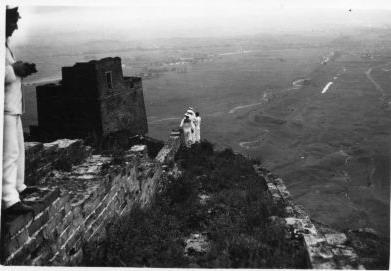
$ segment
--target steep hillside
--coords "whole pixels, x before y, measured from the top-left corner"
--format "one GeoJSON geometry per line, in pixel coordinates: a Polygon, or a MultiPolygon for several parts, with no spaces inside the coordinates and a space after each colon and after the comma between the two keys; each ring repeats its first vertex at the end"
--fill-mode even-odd
{"type": "Polygon", "coordinates": [[[113,222],[108,229],[108,234],[100,250],[96,251],[96,244],[91,244],[85,257],[87,265],[100,266],[165,267],[220,268],[307,268],[306,252],[300,239],[289,234],[283,224],[276,223],[272,218],[281,215],[284,211],[283,206],[276,206],[268,195],[266,181],[256,174],[253,167],[254,162],[240,155],[236,155],[229,150],[214,152],[213,147],[210,143],[204,142],[190,150],[182,149],[177,153],[175,164],[170,165],[169,174],[163,179],[154,204],[148,211],[135,210],[127,216],[113,222]]]}

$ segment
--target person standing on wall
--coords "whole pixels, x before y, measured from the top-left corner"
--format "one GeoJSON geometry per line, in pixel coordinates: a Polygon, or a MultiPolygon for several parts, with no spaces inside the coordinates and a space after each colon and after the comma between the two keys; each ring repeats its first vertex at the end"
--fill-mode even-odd
{"type": "Polygon", "coordinates": [[[200,132],[201,122],[201,118],[199,112],[196,112],[195,114],[196,116],[194,124],[195,122],[195,143],[200,143],[200,132]]]}
{"type": "Polygon", "coordinates": [[[18,21],[21,17],[19,16],[18,7],[12,8],[6,6],[6,36],[5,71],[4,94],[3,153],[2,204],[5,214],[21,214],[33,212],[33,208],[21,202],[20,197],[39,190],[34,186],[27,187],[24,183],[25,157],[24,156],[24,142],[21,118],[24,108],[22,93],[22,78],[26,77],[36,72],[35,64],[26,63],[21,61],[16,61],[13,53],[9,45],[9,39],[12,35],[14,31],[18,29],[18,21]]]}
{"type": "Polygon", "coordinates": [[[192,134],[194,133],[195,128],[193,123],[190,119],[190,117],[188,113],[185,113],[185,117],[184,118],[181,122],[180,127],[183,128],[184,135],[185,141],[185,146],[189,148],[190,148],[193,143],[193,138],[192,134]]]}
{"type": "MultiPolygon", "coordinates": [[[[194,109],[191,107],[190,106],[186,113],[189,115],[189,118],[194,126],[195,127],[196,117],[194,109]]],[[[195,132],[195,128],[192,133],[191,134],[191,138],[192,144],[194,144],[196,140],[195,132]]]]}

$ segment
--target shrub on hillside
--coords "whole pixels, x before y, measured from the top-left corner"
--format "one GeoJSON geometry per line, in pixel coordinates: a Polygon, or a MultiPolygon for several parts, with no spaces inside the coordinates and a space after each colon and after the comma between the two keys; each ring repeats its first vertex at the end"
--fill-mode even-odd
{"type": "Polygon", "coordinates": [[[93,246],[97,244],[91,244],[84,249],[85,255],[85,265],[90,266],[109,266],[114,267],[121,266],[144,267],[183,267],[187,265],[188,261],[183,254],[184,243],[183,242],[183,236],[180,231],[180,225],[176,217],[163,213],[157,209],[152,209],[148,211],[144,211],[137,208],[125,217],[115,219],[111,224],[106,227],[107,235],[105,241],[100,246],[100,250],[93,246]]]}
{"type": "Polygon", "coordinates": [[[155,198],[155,202],[149,211],[134,210],[130,215],[117,220],[107,227],[107,238],[99,251],[85,249],[87,258],[99,258],[93,263],[104,266],[188,267],[190,263],[198,267],[211,268],[306,268],[304,251],[299,241],[286,239],[285,228],[269,224],[268,217],[283,212],[279,206],[275,206],[265,191],[266,182],[256,174],[249,160],[228,150],[214,152],[212,143],[204,141],[190,149],[183,148],[176,155],[177,162],[181,165],[183,173],[181,179],[167,178],[155,198]],[[185,245],[184,241],[191,233],[205,233],[210,247],[209,252],[186,257],[184,253],[185,245]],[[207,194],[210,198],[201,204],[199,194],[207,194]]]}

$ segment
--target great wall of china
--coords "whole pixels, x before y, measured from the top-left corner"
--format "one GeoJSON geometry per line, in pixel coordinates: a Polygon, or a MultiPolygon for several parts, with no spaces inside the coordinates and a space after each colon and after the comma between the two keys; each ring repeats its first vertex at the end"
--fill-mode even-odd
{"type": "MultiPolygon", "coordinates": [[[[173,130],[168,140],[155,158],[149,158],[146,145],[135,145],[125,152],[120,164],[113,163],[113,157],[102,155],[93,155],[90,147],[84,145],[82,140],[60,140],[50,143],[26,142],[26,169],[40,177],[37,182],[41,188],[41,192],[24,199],[34,206],[35,215],[18,216],[8,221],[3,221],[1,238],[2,250],[1,259],[3,265],[66,266],[79,266],[83,260],[83,244],[105,238],[105,225],[115,216],[126,215],[136,204],[148,209],[162,174],[166,174],[167,165],[174,157],[181,144],[181,134],[173,130]]],[[[253,166],[260,177],[266,180],[269,194],[275,203],[284,205],[285,217],[270,217],[271,223],[282,223],[288,228],[290,233],[301,236],[307,252],[308,267],[316,269],[364,269],[353,248],[346,245],[347,238],[345,234],[335,231],[319,232],[303,208],[295,204],[282,179],[274,175],[258,165],[253,166]]]]}

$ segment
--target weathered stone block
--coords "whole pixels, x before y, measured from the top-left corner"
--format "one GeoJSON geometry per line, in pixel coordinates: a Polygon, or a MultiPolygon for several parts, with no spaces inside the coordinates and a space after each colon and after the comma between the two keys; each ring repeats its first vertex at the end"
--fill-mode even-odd
{"type": "Polygon", "coordinates": [[[6,259],[4,265],[24,265],[24,262],[27,258],[29,254],[29,252],[25,247],[21,247],[23,248],[17,252],[17,253],[6,259]]]}
{"type": "Polygon", "coordinates": [[[31,237],[29,241],[26,245],[26,249],[30,252],[30,255],[40,247],[44,241],[43,233],[38,233],[33,237],[31,237]]]}
{"type": "Polygon", "coordinates": [[[20,247],[24,246],[26,244],[29,237],[28,231],[25,227],[22,231],[17,234],[14,238],[16,238],[17,241],[19,246],[20,247]]]}
{"type": "Polygon", "coordinates": [[[66,228],[70,225],[72,224],[73,219],[73,215],[72,211],[69,211],[64,218],[61,224],[62,224],[63,227],[66,228]]]}
{"type": "Polygon", "coordinates": [[[71,208],[70,202],[65,202],[64,205],[65,214],[68,214],[70,212],[71,208]]]}
{"type": "Polygon", "coordinates": [[[334,233],[330,234],[325,234],[325,237],[328,243],[334,245],[343,245],[347,240],[347,238],[345,234],[343,233],[334,233]]]}
{"type": "Polygon", "coordinates": [[[14,237],[12,238],[6,242],[5,243],[4,249],[2,253],[4,258],[8,258],[11,254],[17,251],[20,247],[16,238],[14,237]]]}
{"type": "Polygon", "coordinates": [[[32,258],[31,265],[38,266],[39,266],[43,265],[44,261],[44,255],[42,255],[44,254],[40,255],[34,259],[33,260],[32,258]]]}
{"type": "Polygon", "coordinates": [[[104,232],[102,232],[106,229],[103,227],[103,223],[97,224],[99,223],[94,223],[91,227],[91,233],[88,239],[86,240],[101,240],[104,235],[104,232]]]}
{"type": "Polygon", "coordinates": [[[267,183],[267,184],[269,191],[278,192],[278,190],[274,184],[272,183],[267,183]]]}
{"type": "Polygon", "coordinates": [[[94,231],[94,227],[93,229],[92,223],[90,226],[86,227],[85,232],[84,239],[87,241],[91,241],[89,240],[93,237],[94,231]]]}
{"type": "Polygon", "coordinates": [[[46,224],[48,225],[42,229],[42,232],[43,236],[46,240],[50,240],[54,239],[55,236],[57,232],[55,226],[56,228],[56,224],[54,223],[50,224],[46,224]]]}
{"type": "Polygon", "coordinates": [[[43,225],[49,221],[49,211],[45,211],[43,212],[37,216],[36,217],[31,223],[28,228],[28,232],[30,236],[31,236],[39,230],[43,225]]]}
{"type": "Polygon", "coordinates": [[[307,250],[310,256],[314,259],[332,259],[334,255],[333,254],[331,250],[327,245],[323,244],[324,245],[314,246],[308,247],[307,250]]]}
{"type": "Polygon", "coordinates": [[[295,217],[300,218],[308,218],[308,215],[304,209],[303,206],[299,205],[295,205],[294,207],[293,205],[294,213],[295,213],[295,217]]]}
{"type": "Polygon", "coordinates": [[[51,222],[49,223],[54,223],[56,225],[61,225],[66,215],[67,215],[66,212],[65,208],[62,208],[52,219],[52,221],[48,220],[51,222]]]}
{"type": "Polygon", "coordinates": [[[56,204],[55,206],[57,210],[58,209],[65,207],[65,203],[70,201],[70,195],[68,194],[61,193],[60,196],[61,196],[59,200],[56,204]]]}
{"type": "Polygon", "coordinates": [[[73,234],[65,245],[65,250],[67,254],[71,256],[77,252],[81,247],[84,240],[84,231],[80,230],[79,230],[73,234]]]}
{"type": "Polygon", "coordinates": [[[303,235],[305,242],[305,243],[308,247],[309,246],[317,245],[321,243],[326,243],[326,239],[322,236],[318,234],[317,235],[309,234],[305,234],[303,235]]]}
{"type": "Polygon", "coordinates": [[[85,201],[83,205],[82,212],[83,210],[83,215],[86,217],[90,214],[96,209],[100,202],[100,199],[96,197],[97,198],[90,198],[85,201]]]}
{"type": "Polygon", "coordinates": [[[109,197],[106,197],[104,201],[101,202],[101,204],[99,204],[95,210],[96,215],[100,215],[102,211],[106,206],[107,208],[107,204],[110,200],[109,197]]]}
{"type": "Polygon", "coordinates": [[[124,189],[120,189],[118,192],[116,197],[118,198],[121,203],[124,199],[125,193],[124,189]]]}
{"type": "Polygon", "coordinates": [[[44,147],[42,142],[26,142],[24,143],[25,149],[25,154],[26,158],[29,157],[33,157],[34,155],[38,155],[40,151],[42,151],[44,147]]]}
{"type": "Polygon", "coordinates": [[[337,265],[334,261],[326,261],[316,260],[311,262],[311,265],[313,269],[320,269],[324,270],[337,269],[338,266],[337,265]]]}
{"type": "Polygon", "coordinates": [[[81,264],[83,259],[83,252],[82,250],[78,250],[74,255],[70,257],[70,266],[77,266],[81,264]]]}
{"type": "Polygon", "coordinates": [[[131,147],[130,152],[132,154],[136,154],[140,155],[145,158],[149,157],[148,156],[147,146],[145,145],[135,145],[131,147]]]}
{"type": "Polygon", "coordinates": [[[77,228],[82,225],[84,225],[84,221],[83,217],[79,216],[76,218],[74,218],[72,222],[73,226],[73,227],[77,228]]]}
{"type": "Polygon", "coordinates": [[[32,213],[28,213],[24,215],[13,216],[8,217],[3,226],[4,228],[4,234],[5,236],[9,235],[11,237],[15,235],[29,223],[33,220],[33,215],[32,213]]]}
{"type": "Polygon", "coordinates": [[[115,197],[118,192],[119,188],[117,185],[113,184],[113,186],[110,190],[110,191],[107,195],[107,196],[109,199],[110,200],[115,197]]]}
{"type": "MultiPolygon", "coordinates": [[[[54,201],[50,206],[48,211],[48,215],[51,217],[54,217],[60,209],[61,208],[56,208],[54,201]]],[[[56,201],[58,202],[59,201],[59,197],[56,201]]]]}
{"type": "MultiPolygon", "coordinates": [[[[99,214],[95,211],[91,213],[84,222],[85,227],[88,228],[90,227],[93,222],[94,222],[96,218],[99,214]]],[[[101,205],[102,207],[106,207],[105,205],[101,205]]]]}
{"type": "Polygon", "coordinates": [[[29,266],[33,265],[32,264],[32,262],[31,255],[28,255],[24,262],[24,265],[29,266]]]}
{"type": "Polygon", "coordinates": [[[279,193],[273,193],[271,194],[274,201],[277,202],[282,201],[283,200],[279,193]]]}
{"type": "Polygon", "coordinates": [[[59,196],[59,190],[55,189],[41,188],[40,191],[32,194],[23,199],[27,204],[31,205],[34,209],[35,214],[38,214],[42,212],[46,209],[50,210],[49,209],[52,204],[59,196]]]}
{"type": "Polygon", "coordinates": [[[60,195],[60,191],[57,189],[53,189],[55,190],[50,190],[44,195],[43,202],[46,206],[50,206],[59,196],[60,195]]]}
{"type": "Polygon", "coordinates": [[[72,209],[72,213],[74,218],[83,217],[82,213],[82,209],[81,206],[77,206],[72,209]]]}
{"type": "Polygon", "coordinates": [[[173,159],[176,152],[179,148],[181,144],[181,140],[180,137],[174,136],[176,137],[170,137],[169,140],[163,147],[160,151],[155,158],[155,162],[156,161],[160,163],[167,163],[167,162],[172,160],[173,159]]]}
{"type": "Polygon", "coordinates": [[[109,206],[107,206],[103,211],[101,215],[98,216],[92,224],[92,227],[95,229],[99,227],[102,223],[103,221],[107,216],[109,211],[111,211],[109,206]]]}
{"type": "Polygon", "coordinates": [[[72,224],[70,225],[64,229],[62,233],[60,234],[59,239],[59,244],[61,247],[65,245],[65,244],[69,238],[73,233],[74,232],[74,228],[72,224]]]}
{"type": "Polygon", "coordinates": [[[273,183],[277,186],[282,185],[280,186],[285,186],[284,182],[283,182],[282,178],[278,177],[277,177],[273,179],[273,183]]]}
{"type": "Polygon", "coordinates": [[[66,256],[65,249],[63,249],[59,248],[57,252],[49,259],[46,261],[47,265],[59,266],[63,266],[66,259],[66,256]]]}

